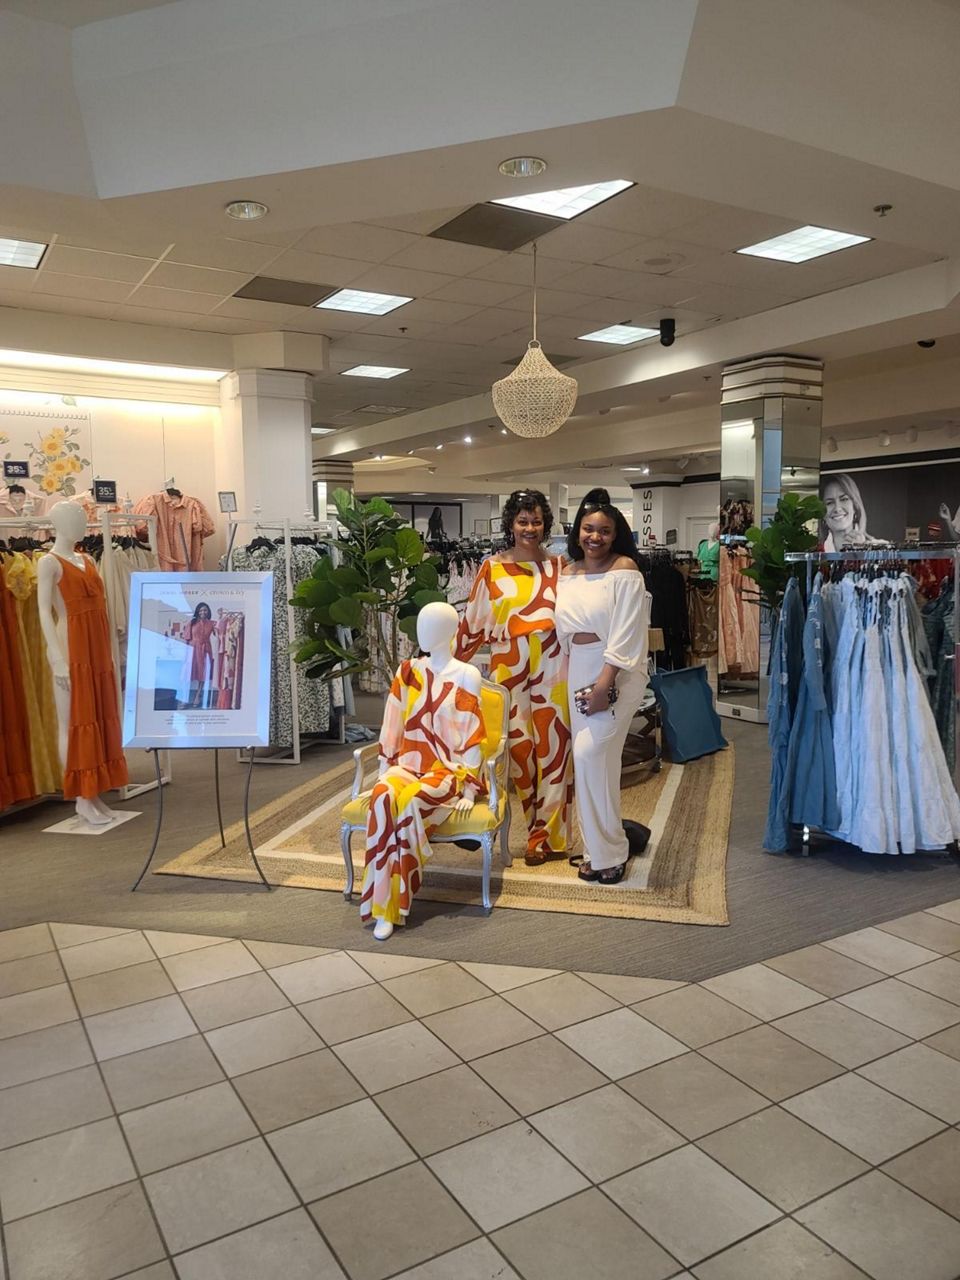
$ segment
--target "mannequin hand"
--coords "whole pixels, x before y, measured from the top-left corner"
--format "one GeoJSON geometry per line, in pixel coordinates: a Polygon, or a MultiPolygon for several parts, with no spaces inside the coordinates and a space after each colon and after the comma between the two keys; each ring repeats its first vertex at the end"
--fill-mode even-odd
{"type": "Polygon", "coordinates": [[[464,793],[456,802],[453,808],[454,812],[459,813],[467,813],[474,807],[475,801],[475,793],[472,788],[466,788],[464,793]]]}
{"type": "Polygon", "coordinates": [[[585,714],[588,716],[602,712],[610,709],[609,692],[609,687],[598,683],[594,686],[588,699],[585,714]]]}

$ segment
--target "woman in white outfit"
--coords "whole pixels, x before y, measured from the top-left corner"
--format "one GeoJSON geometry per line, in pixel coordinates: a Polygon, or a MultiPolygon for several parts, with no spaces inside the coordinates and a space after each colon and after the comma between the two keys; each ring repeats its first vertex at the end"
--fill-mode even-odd
{"type": "Polygon", "coordinates": [[[627,733],[646,692],[650,598],[636,561],[633,538],[622,514],[602,492],[597,503],[587,503],[571,533],[567,547],[570,559],[559,580],[555,625],[562,644],[569,653],[569,685],[576,805],[585,859],[577,874],[583,879],[611,885],[622,881],[629,852],[627,837],[621,824],[620,793],[621,757],[627,733]]]}

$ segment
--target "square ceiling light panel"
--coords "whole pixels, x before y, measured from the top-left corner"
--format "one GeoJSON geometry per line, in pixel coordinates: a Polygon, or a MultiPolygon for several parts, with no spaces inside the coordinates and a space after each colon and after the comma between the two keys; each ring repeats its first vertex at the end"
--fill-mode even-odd
{"type": "Polygon", "coordinates": [[[0,238],[0,265],[35,269],[39,266],[48,245],[43,243],[0,238]]]}
{"type": "Polygon", "coordinates": [[[343,371],[341,376],[347,376],[384,379],[390,379],[411,371],[407,368],[403,368],[369,365],[359,365],[343,371]]]}
{"type": "Polygon", "coordinates": [[[626,324],[616,324],[584,335],[580,335],[578,340],[605,343],[616,345],[629,345],[658,335],[660,330],[626,324]]]}
{"type": "Polygon", "coordinates": [[[792,263],[802,263],[859,244],[868,242],[873,238],[807,225],[795,230],[737,250],[736,253],[792,263]]]}
{"type": "Polygon", "coordinates": [[[631,180],[613,180],[607,182],[500,199],[490,202],[498,205],[502,205],[568,221],[582,214],[635,185],[631,180]]]}
{"type": "Polygon", "coordinates": [[[352,289],[342,289],[314,304],[317,309],[328,309],[360,314],[379,316],[387,314],[412,301],[411,297],[396,295],[391,295],[352,289]]]}

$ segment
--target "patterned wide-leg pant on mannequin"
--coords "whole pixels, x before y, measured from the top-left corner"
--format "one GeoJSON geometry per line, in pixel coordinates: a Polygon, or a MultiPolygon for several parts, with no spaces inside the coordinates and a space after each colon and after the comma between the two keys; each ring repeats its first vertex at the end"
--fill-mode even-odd
{"type": "Polygon", "coordinates": [[[428,837],[445,819],[462,790],[462,783],[455,773],[438,765],[427,774],[420,776],[397,766],[389,767],[375,785],[369,806],[366,854],[360,909],[361,920],[386,920],[395,925],[404,923],[422,879],[422,867],[432,854],[428,837]]]}
{"type": "Polygon", "coordinates": [[[511,699],[509,738],[512,783],[520,799],[528,829],[527,853],[535,855],[544,852],[565,853],[570,847],[573,780],[567,681],[567,661],[554,630],[515,637],[491,646],[491,679],[509,690],[511,699]]]}

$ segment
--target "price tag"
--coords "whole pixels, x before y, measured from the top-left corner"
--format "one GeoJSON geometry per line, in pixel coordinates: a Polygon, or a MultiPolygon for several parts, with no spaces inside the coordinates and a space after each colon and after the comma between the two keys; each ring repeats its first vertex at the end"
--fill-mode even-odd
{"type": "Polygon", "coordinates": [[[117,504],[117,481],[111,480],[95,479],[93,483],[94,499],[97,504],[117,504]]]}
{"type": "Polygon", "coordinates": [[[3,477],[7,480],[19,480],[28,479],[30,474],[28,461],[3,460],[3,477]]]}

